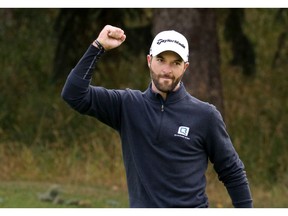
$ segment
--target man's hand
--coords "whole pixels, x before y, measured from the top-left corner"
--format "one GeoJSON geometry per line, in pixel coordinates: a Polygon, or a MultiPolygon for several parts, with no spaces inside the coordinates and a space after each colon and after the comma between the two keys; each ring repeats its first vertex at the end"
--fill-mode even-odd
{"type": "MultiPolygon", "coordinates": [[[[103,47],[106,51],[115,48],[119,46],[125,41],[126,37],[126,36],[123,30],[117,27],[112,26],[110,25],[106,25],[102,30],[99,35],[97,39],[97,40],[103,47]]],[[[99,48],[95,43],[94,41],[93,45],[99,48]]]]}

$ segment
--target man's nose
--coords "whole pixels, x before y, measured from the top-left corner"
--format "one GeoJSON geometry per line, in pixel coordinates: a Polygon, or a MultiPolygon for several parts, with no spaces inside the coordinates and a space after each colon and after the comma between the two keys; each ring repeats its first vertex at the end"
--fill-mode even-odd
{"type": "Polygon", "coordinates": [[[162,72],[167,73],[171,73],[172,72],[172,68],[170,64],[164,64],[162,70],[162,72]]]}

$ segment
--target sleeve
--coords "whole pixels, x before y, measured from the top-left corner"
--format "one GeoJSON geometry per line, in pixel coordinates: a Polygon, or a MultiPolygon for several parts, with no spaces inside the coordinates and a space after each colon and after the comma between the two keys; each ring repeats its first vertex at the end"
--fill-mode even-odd
{"type": "Polygon", "coordinates": [[[102,122],[113,128],[118,130],[120,126],[121,108],[121,95],[120,91],[114,90],[109,90],[102,87],[94,86],[90,85],[93,71],[96,63],[102,54],[102,51],[91,45],[75,67],[68,76],[64,86],[61,93],[62,98],[74,109],[80,113],[95,117],[102,122]]]}
{"type": "Polygon", "coordinates": [[[208,132],[207,135],[207,147],[206,147],[209,158],[214,168],[218,175],[219,180],[223,182],[231,198],[234,207],[246,208],[253,207],[252,198],[246,173],[244,169],[244,165],[240,159],[239,156],[234,148],[230,138],[226,130],[226,127],[219,111],[213,106],[212,106],[210,115],[208,132]]]}

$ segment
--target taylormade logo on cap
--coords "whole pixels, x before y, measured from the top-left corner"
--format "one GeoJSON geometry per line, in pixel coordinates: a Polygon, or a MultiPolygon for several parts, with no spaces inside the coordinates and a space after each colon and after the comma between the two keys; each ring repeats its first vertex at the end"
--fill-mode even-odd
{"type": "Polygon", "coordinates": [[[182,58],[184,62],[188,62],[189,50],[188,43],[186,38],[181,34],[173,30],[169,30],[167,31],[163,31],[156,35],[152,43],[150,50],[150,55],[155,56],[165,51],[173,51],[177,53],[182,58]]]}
{"type": "Polygon", "coordinates": [[[157,42],[158,45],[162,44],[160,43],[172,42],[178,44],[184,48],[185,50],[185,45],[181,44],[179,41],[175,40],[168,39],[164,40],[163,39],[159,39],[157,42]]]}

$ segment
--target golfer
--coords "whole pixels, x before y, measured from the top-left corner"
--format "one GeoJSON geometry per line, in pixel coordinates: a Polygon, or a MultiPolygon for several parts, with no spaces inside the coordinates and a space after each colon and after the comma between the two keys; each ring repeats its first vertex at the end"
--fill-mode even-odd
{"type": "Polygon", "coordinates": [[[126,174],[129,196],[130,207],[190,207],[209,207],[208,197],[205,193],[206,183],[205,174],[209,159],[212,163],[214,168],[226,188],[234,206],[244,208],[253,206],[249,185],[243,164],[234,148],[228,135],[221,115],[213,105],[199,100],[189,94],[181,81],[182,77],[189,65],[188,58],[189,51],[187,39],[181,34],[172,30],[160,32],[153,40],[147,59],[147,64],[150,72],[151,82],[144,92],[129,89],[121,90],[111,90],[98,86],[90,85],[91,80],[95,66],[100,57],[106,52],[121,45],[126,40],[126,35],[122,29],[110,25],[106,25],[69,75],[62,91],[62,97],[72,108],[83,114],[92,116],[116,130],[121,135],[122,151],[126,174]]]}

